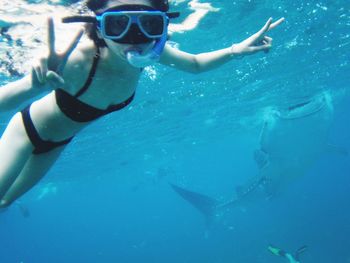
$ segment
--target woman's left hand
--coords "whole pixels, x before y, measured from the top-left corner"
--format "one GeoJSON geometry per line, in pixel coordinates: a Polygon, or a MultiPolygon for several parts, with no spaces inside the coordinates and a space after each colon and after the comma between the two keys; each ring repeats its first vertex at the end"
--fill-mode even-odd
{"type": "Polygon", "coordinates": [[[273,18],[269,18],[265,25],[256,33],[251,36],[243,41],[237,44],[232,45],[231,48],[231,52],[232,56],[236,56],[238,57],[246,55],[250,55],[260,51],[268,52],[272,45],[272,41],[273,39],[265,35],[268,31],[276,27],[282,23],[285,19],[284,18],[280,18],[280,19],[273,23],[272,22],[273,18]]]}

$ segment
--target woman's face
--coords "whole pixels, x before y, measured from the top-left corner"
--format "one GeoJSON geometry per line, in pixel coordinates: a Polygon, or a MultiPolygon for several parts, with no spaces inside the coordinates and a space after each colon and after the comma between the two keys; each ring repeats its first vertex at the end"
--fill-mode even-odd
{"type": "Polygon", "coordinates": [[[109,49],[123,60],[127,60],[126,59],[127,52],[133,51],[137,51],[138,53],[143,54],[147,53],[150,49],[152,49],[155,43],[155,41],[149,42],[150,43],[138,44],[125,44],[114,42],[113,40],[109,39],[104,39],[109,49]]]}
{"type": "MultiPolygon", "coordinates": [[[[136,51],[143,54],[149,51],[155,44],[155,40],[150,39],[146,37],[143,33],[138,30],[138,25],[135,24],[130,27],[127,34],[120,40],[114,40],[106,38],[103,38],[107,45],[110,50],[117,55],[125,60],[127,51],[136,51]]],[[[135,11],[154,10],[149,1],[143,0],[125,0],[123,1],[119,0],[115,1],[111,0],[108,4],[104,11],[118,10],[119,11],[135,11]],[[111,4],[116,4],[112,6],[111,4]],[[115,3],[118,2],[118,4],[115,3]]]]}

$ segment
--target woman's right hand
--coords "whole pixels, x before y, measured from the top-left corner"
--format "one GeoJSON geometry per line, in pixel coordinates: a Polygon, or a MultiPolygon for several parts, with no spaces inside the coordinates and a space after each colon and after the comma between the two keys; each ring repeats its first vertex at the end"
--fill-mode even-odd
{"type": "Polygon", "coordinates": [[[61,75],[65,66],[70,55],[76,47],[79,41],[83,34],[83,29],[79,30],[76,35],[71,42],[64,52],[60,53],[57,52],[55,46],[55,33],[53,19],[48,17],[48,55],[40,59],[37,64],[32,67],[31,73],[31,77],[32,87],[37,89],[46,90],[51,90],[64,86],[64,80],[61,75]]]}

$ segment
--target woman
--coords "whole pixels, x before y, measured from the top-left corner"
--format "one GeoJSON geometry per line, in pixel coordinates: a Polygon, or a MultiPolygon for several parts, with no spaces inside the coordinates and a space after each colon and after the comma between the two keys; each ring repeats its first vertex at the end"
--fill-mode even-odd
{"type": "Polygon", "coordinates": [[[0,88],[0,109],[3,111],[15,108],[23,102],[46,91],[52,91],[14,115],[0,139],[0,207],[7,207],[32,187],[46,174],[75,134],[99,117],[127,106],[133,99],[136,87],[144,66],[156,62],[184,71],[198,73],[216,68],[232,59],[260,51],[269,51],[273,39],[265,36],[266,32],[283,22],[283,18],[273,23],[271,17],[262,29],[242,42],[220,50],[194,55],[176,49],[166,44],[168,20],[172,13],[167,13],[169,6],[166,0],[89,0],[86,5],[96,15],[92,17],[69,17],[64,22],[87,22],[89,35],[92,40],[78,43],[84,31],[80,30],[63,53],[56,53],[54,26],[52,19],[48,19],[48,55],[40,59],[38,64],[33,67],[30,75],[0,88]]]}
{"type": "MultiPolygon", "coordinates": [[[[28,72],[32,65],[31,60],[39,55],[46,42],[41,37],[46,31],[46,26],[41,22],[49,16],[53,17],[55,21],[60,21],[63,17],[71,15],[78,12],[84,14],[88,13],[83,6],[83,1],[68,6],[58,5],[57,1],[54,5],[48,1],[43,1],[40,3],[30,4],[24,0],[15,2],[7,0],[3,0],[7,8],[4,11],[0,6],[0,37],[6,40],[0,50],[0,72],[5,75],[12,76],[22,76],[28,72]],[[1,49],[6,50],[6,52],[1,52],[1,49]],[[31,53],[26,51],[31,49],[31,53]]],[[[168,35],[171,36],[176,33],[183,33],[195,29],[203,18],[210,12],[216,12],[220,10],[212,7],[210,3],[201,3],[197,0],[188,1],[188,8],[192,12],[186,17],[184,17],[183,21],[179,23],[170,23],[168,26],[168,35]]],[[[70,40],[70,37],[73,37],[75,28],[69,29],[60,23],[55,29],[59,34],[64,34],[65,38],[60,40],[70,40]]]]}

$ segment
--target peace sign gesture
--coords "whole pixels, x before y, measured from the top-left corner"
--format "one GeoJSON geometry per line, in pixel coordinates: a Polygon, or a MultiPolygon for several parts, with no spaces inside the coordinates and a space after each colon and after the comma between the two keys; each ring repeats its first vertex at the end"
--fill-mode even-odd
{"type": "Polygon", "coordinates": [[[272,38],[269,37],[265,35],[268,31],[276,27],[284,21],[284,18],[280,18],[280,19],[273,23],[272,22],[272,18],[269,18],[265,25],[256,33],[251,36],[243,41],[237,44],[232,45],[231,48],[231,54],[234,56],[240,56],[253,54],[260,51],[268,52],[272,45],[272,38]]]}
{"type": "Polygon", "coordinates": [[[61,75],[65,66],[70,55],[76,47],[79,41],[83,34],[83,29],[79,30],[68,46],[64,52],[60,53],[57,52],[55,46],[55,36],[54,23],[52,18],[48,18],[48,54],[46,57],[42,57],[36,65],[32,67],[31,75],[32,77],[32,87],[36,88],[45,89],[55,89],[64,84],[64,80],[61,75]]]}

